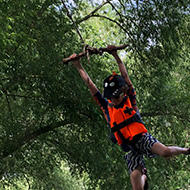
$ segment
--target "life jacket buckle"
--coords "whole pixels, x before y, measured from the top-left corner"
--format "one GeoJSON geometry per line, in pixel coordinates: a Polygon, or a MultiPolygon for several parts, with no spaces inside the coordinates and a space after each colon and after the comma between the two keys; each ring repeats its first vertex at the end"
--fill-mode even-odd
{"type": "Polygon", "coordinates": [[[125,114],[129,113],[127,114],[131,115],[131,113],[133,110],[133,108],[126,107],[126,109],[124,111],[125,114]]]}

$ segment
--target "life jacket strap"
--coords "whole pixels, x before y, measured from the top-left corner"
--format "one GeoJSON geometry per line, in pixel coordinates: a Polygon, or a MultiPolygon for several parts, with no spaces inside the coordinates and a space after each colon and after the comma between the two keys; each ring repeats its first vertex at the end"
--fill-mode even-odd
{"type": "Polygon", "coordinates": [[[127,119],[122,122],[118,124],[115,122],[112,124],[114,125],[111,129],[111,131],[115,133],[116,132],[121,131],[119,130],[130,124],[134,122],[143,123],[140,117],[136,112],[131,118],[127,119]]]}

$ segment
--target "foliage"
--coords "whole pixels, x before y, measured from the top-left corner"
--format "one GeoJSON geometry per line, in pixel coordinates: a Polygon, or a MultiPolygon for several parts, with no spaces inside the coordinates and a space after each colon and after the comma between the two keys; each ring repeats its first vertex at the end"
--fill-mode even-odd
{"type": "MultiPolygon", "coordinates": [[[[74,68],[70,65],[61,65],[61,59],[67,57],[73,53],[83,51],[83,44],[76,30],[76,25],[86,44],[97,47],[104,47],[108,44],[129,44],[127,50],[119,53],[126,64],[128,71],[137,92],[138,104],[142,116],[150,132],[163,143],[169,145],[190,146],[189,140],[190,104],[190,53],[189,49],[190,43],[189,1],[146,1],[127,1],[123,0],[102,2],[98,1],[74,1],[66,3],[69,12],[74,20],[74,25],[61,1],[37,0],[24,1],[0,0],[0,97],[0,143],[1,147],[0,154],[0,189],[81,189],[112,190],[131,189],[127,168],[123,153],[117,145],[112,145],[109,139],[109,133],[104,117],[74,68]]],[[[165,160],[159,157],[153,160],[146,160],[149,176],[151,189],[188,189],[190,185],[189,179],[190,171],[188,157],[180,156],[171,160],[165,160]]],[[[101,57],[96,55],[90,57],[90,62],[85,58],[81,59],[85,68],[98,87],[102,92],[102,80],[113,70],[118,71],[115,61],[109,55],[105,54],[101,57]]]]}

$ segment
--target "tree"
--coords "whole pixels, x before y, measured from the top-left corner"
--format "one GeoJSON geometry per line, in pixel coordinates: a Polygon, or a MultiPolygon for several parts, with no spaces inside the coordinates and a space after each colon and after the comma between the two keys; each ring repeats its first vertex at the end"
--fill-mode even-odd
{"type": "MultiPolygon", "coordinates": [[[[73,188],[100,189],[131,189],[130,183],[126,176],[125,162],[122,158],[122,151],[116,146],[112,146],[108,138],[109,131],[106,127],[106,123],[100,110],[87,92],[87,89],[73,67],[61,64],[61,59],[75,52],[80,53],[83,49],[84,43],[97,47],[103,47],[109,44],[129,44],[129,48],[121,53],[138,94],[138,103],[143,119],[147,125],[150,132],[161,141],[168,144],[189,145],[188,138],[190,92],[189,79],[189,5],[188,1],[179,2],[135,1],[108,1],[102,3],[91,1],[75,1],[71,4],[66,3],[66,11],[62,1],[17,1],[5,1],[1,0],[0,20],[1,25],[0,34],[1,38],[0,45],[0,60],[1,102],[0,127],[1,133],[0,137],[1,149],[0,153],[1,159],[1,187],[22,188],[17,184],[24,184],[30,189],[52,189],[66,187],[66,181],[60,184],[60,176],[64,178],[64,163],[68,164],[72,175],[81,179],[86,178],[85,182],[82,186],[77,186],[78,181],[74,178],[70,183],[76,183],[73,188]]],[[[161,188],[166,189],[188,188],[187,180],[189,173],[186,167],[189,158],[179,157],[169,163],[160,158],[146,161],[151,174],[151,189],[161,188]],[[164,182],[160,186],[160,181],[164,182]]],[[[102,89],[102,80],[113,70],[118,71],[113,59],[104,53],[103,57],[96,55],[90,57],[90,64],[84,57],[82,60],[90,75],[100,89],[102,89]]]]}

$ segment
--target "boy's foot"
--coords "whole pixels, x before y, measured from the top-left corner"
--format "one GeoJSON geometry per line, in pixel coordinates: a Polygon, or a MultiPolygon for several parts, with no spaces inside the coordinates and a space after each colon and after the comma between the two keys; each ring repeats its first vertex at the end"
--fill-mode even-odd
{"type": "Polygon", "coordinates": [[[146,175],[147,178],[145,182],[144,189],[144,190],[148,190],[148,186],[149,186],[147,179],[148,179],[147,170],[148,169],[144,168],[143,167],[142,174],[146,175]]]}
{"type": "Polygon", "coordinates": [[[183,154],[187,155],[190,155],[190,148],[187,148],[187,152],[183,154]]]}

